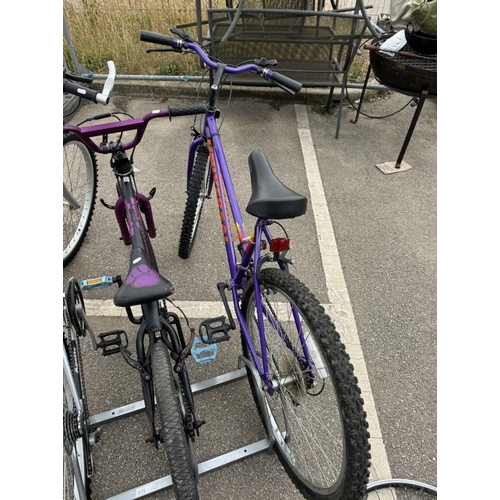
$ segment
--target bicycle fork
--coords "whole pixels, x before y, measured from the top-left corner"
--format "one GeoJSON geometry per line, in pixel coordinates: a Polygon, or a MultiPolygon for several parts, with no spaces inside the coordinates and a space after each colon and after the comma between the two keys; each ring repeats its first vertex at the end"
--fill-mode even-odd
{"type": "Polygon", "coordinates": [[[157,449],[160,439],[155,423],[155,394],[151,369],[150,348],[145,348],[147,335],[150,347],[155,342],[164,342],[168,347],[171,357],[175,362],[173,370],[178,377],[178,386],[185,412],[184,426],[187,434],[193,442],[195,438],[195,432],[199,437],[199,428],[206,422],[202,420],[196,420],[195,405],[185,359],[190,346],[185,343],[179,319],[175,313],[169,312],[165,309],[160,310],[156,303],[142,305],[144,315],[148,317],[148,321],[143,321],[138,333],[136,343],[138,365],[142,367],[141,374],[141,384],[145,406],[145,410],[151,427],[151,437],[146,440],[153,443],[157,449]]]}
{"type": "Polygon", "coordinates": [[[127,224],[127,214],[128,204],[134,204],[133,208],[137,207],[144,215],[146,223],[146,229],[150,238],[156,238],[156,230],[150,201],[154,196],[156,192],[155,186],[151,189],[148,196],[143,195],[135,190],[127,190],[128,193],[133,192],[133,197],[126,196],[124,186],[135,184],[133,160],[128,158],[127,154],[120,142],[116,143],[112,143],[113,151],[110,162],[113,170],[118,180],[118,186],[119,197],[114,206],[107,203],[101,198],[101,203],[107,208],[114,210],[121,234],[121,238],[126,246],[131,245],[131,235],[130,220],[127,224]]]}

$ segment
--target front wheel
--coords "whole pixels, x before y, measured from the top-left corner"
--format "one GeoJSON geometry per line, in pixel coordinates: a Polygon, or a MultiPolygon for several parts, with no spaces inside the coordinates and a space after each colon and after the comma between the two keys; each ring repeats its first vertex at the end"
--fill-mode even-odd
{"type": "Polygon", "coordinates": [[[188,193],[181,230],[178,253],[179,257],[186,259],[190,256],[193,246],[204,201],[206,197],[210,178],[209,157],[208,151],[206,145],[200,145],[197,150],[191,178],[189,184],[188,193]]]}
{"type": "Polygon", "coordinates": [[[157,342],[153,345],[151,359],[154,389],[161,422],[161,431],[168,461],[170,466],[173,484],[178,500],[198,500],[198,495],[195,472],[192,467],[192,463],[187,434],[184,428],[183,419],[178,394],[176,387],[168,350],[165,344],[161,342],[157,342]]]}
{"type": "MultiPolygon", "coordinates": [[[[248,369],[252,393],[264,425],[270,428],[276,454],[295,486],[307,499],[358,500],[364,496],[369,477],[370,453],[368,426],[359,387],[344,346],[337,331],[321,305],[304,284],[288,273],[277,269],[262,269],[260,295],[263,313],[261,317],[266,339],[267,366],[273,387],[273,394],[263,388],[262,382],[254,377],[248,369]]],[[[260,347],[255,288],[251,283],[243,296],[242,311],[260,362],[263,353],[260,347]]],[[[244,357],[250,359],[249,350],[242,335],[244,357]]]]}
{"type": "Polygon", "coordinates": [[[81,246],[89,228],[96,202],[97,180],[98,173],[96,155],[78,137],[74,132],[63,134],[63,267],[69,264],[76,255],[81,246]]]}

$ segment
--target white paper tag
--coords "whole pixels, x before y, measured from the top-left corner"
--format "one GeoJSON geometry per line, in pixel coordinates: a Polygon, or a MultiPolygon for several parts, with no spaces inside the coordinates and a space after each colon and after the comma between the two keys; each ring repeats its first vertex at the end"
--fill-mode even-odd
{"type": "Polygon", "coordinates": [[[394,35],[388,39],[381,45],[379,50],[385,54],[392,57],[394,56],[394,52],[398,52],[406,43],[406,39],[404,30],[401,30],[394,35]]]}

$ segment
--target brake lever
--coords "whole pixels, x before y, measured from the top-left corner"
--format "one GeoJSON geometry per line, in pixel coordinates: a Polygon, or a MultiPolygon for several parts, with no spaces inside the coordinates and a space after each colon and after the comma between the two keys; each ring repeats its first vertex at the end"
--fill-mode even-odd
{"type": "Polygon", "coordinates": [[[195,43],[195,39],[190,35],[180,30],[175,26],[169,29],[174,34],[178,36],[183,40],[191,43],[195,43]]]}
{"type": "Polygon", "coordinates": [[[67,80],[86,84],[90,84],[93,83],[93,78],[79,75],[75,75],[68,73],[64,70],[63,74],[63,78],[66,78],[67,80]]]}
{"type": "Polygon", "coordinates": [[[146,49],[146,53],[157,52],[171,52],[169,51],[176,52],[180,52],[180,50],[169,47],[164,47],[166,48],[152,48],[146,49]]]}
{"type": "Polygon", "coordinates": [[[273,66],[277,66],[278,63],[276,59],[267,59],[263,57],[260,59],[255,59],[254,62],[256,64],[259,66],[264,67],[273,66]]]}

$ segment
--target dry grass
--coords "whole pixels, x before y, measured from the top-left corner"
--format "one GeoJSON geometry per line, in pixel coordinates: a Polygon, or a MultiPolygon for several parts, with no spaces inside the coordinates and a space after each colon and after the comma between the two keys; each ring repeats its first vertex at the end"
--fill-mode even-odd
{"type": "MultiPolygon", "coordinates": [[[[114,60],[118,72],[122,74],[152,75],[177,74],[196,74],[202,72],[196,57],[161,53],[146,54],[147,44],[140,41],[139,34],[142,29],[170,35],[169,27],[180,24],[196,22],[195,1],[175,0],[64,0],[63,11],[77,58],[86,68],[96,73],[107,73],[106,61],[110,59],[114,60]]],[[[63,44],[66,61],[70,61],[67,45],[64,39],[63,44]]],[[[185,30],[196,36],[195,27],[185,30]]]]}
{"type": "MultiPolygon", "coordinates": [[[[198,58],[191,55],[168,53],[157,53],[145,54],[149,45],[140,41],[139,34],[142,29],[170,35],[169,28],[175,25],[190,23],[196,24],[196,0],[64,0],[63,11],[77,59],[86,68],[95,73],[107,73],[107,61],[111,59],[115,62],[118,73],[124,75],[195,75],[203,73],[198,58]]],[[[357,57],[350,76],[350,81],[359,81],[366,67],[366,57],[357,57]]],[[[71,64],[66,40],[63,39],[63,47],[66,63],[71,64]]],[[[197,38],[196,26],[183,29],[197,38]]],[[[212,4],[225,7],[225,0],[212,0],[212,4]]],[[[201,0],[202,11],[208,7],[208,0],[201,0]]]]}

